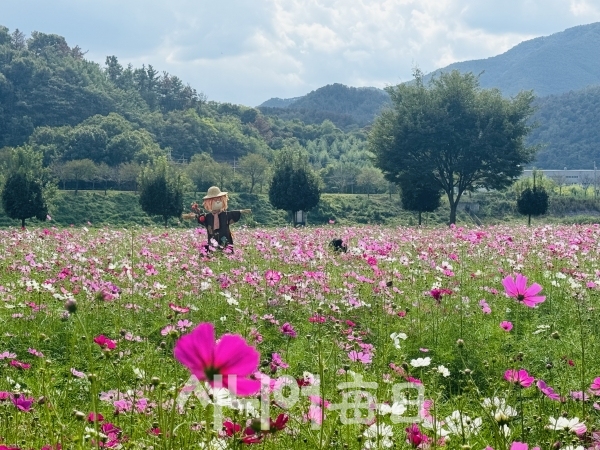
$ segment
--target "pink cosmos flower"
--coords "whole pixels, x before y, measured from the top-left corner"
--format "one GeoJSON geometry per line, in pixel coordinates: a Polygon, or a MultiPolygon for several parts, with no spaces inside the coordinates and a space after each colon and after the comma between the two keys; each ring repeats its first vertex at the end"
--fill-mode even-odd
{"type": "Polygon", "coordinates": [[[428,437],[422,433],[419,427],[415,422],[405,429],[407,435],[407,443],[411,444],[414,448],[418,448],[423,442],[428,442],[428,437]]]}
{"type": "Polygon", "coordinates": [[[100,335],[92,340],[104,349],[106,349],[111,350],[116,348],[116,342],[112,340],[103,335],[100,335]]]}
{"type": "Polygon", "coordinates": [[[32,367],[31,366],[31,365],[27,363],[25,363],[14,359],[10,361],[10,365],[19,369],[26,370],[32,367]]]}
{"type": "Polygon", "coordinates": [[[71,371],[72,375],[78,378],[86,378],[86,374],[75,369],[76,368],[71,368],[71,371]]]}
{"type": "Polygon", "coordinates": [[[544,395],[552,400],[560,400],[560,396],[555,392],[553,388],[549,386],[542,380],[538,380],[537,385],[537,386],[544,395]]]}
{"type": "Polygon", "coordinates": [[[104,418],[102,414],[98,413],[90,412],[87,417],[87,421],[90,422],[103,422],[104,420],[104,418]]]}
{"type": "Polygon", "coordinates": [[[244,396],[255,394],[260,388],[260,381],[246,378],[258,370],[260,355],[253,347],[249,346],[241,336],[228,334],[223,335],[219,341],[215,340],[214,326],[210,323],[200,323],[192,332],[181,337],[177,342],[174,349],[174,357],[185,366],[201,381],[207,381],[213,388],[215,384],[215,376],[222,375],[221,385],[237,395],[244,396]]]}
{"type": "Polygon", "coordinates": [[[534,377],[529,375],[527,371],[523,369],[517,370],[510,369],[505,372],[504,376],[505,380],[525,388],[530,387],[534,380],[534,377]]]}
{"type": "Polygon", "coordinates": [[[297,333],[293,327],[290,323],[287,322],[282,325],[280,329],[281,333],[289,337],[293,338],[297,337],[297,333]]]}
{"type": "Polygon", "coordinates": [[[590,386],[590,391],[596,395],[600,395],[600,377],[596,377],[598,378],[595,378],[590,386]]]}
{"type": "Polygon", "coordinates": [[[185,330],[193,325],[194,324],[190,321],[186,319],[184,320],[180,320],[177,322],[177,326],[181,331],[185,331],[185,330]]]}
{"type": "Polygon", "coordinates": [[[535,283],[528,287],[526,285],[528,278],[518,273],[515,280],[512,276],[508,276],[502,280],[502,283],[508,296],[513,298],[529,307],[533,308],[537,304],[545,301],[545,296],[540,296],[536,295],[543,289],[539,284],[535,283]]]}
{"type": "Polygon", "coordinates": [[[485,314],[491,314],[492,311],[489,305],[485,300],[486,299],[483,299],[479,301],[479,305],[482,309],[482,312],[485,314]]]}
{"type": "Polygon", "coordinates": [[[265,274],[265,279],[267,283],[269,286],[273,286],[278,283],[281,279],[282,275],[280,272],[273,270],[267,270],[265,274]]]}
{"type": "Polygon", "coordinates": [[[173,303],[169,303],[169,307],[174,311],[177,313],[179,313],[183,314],[189,312],[190,308],[186,307],[179,306],[173,303]]]}
{"type": "Polygon", "coordinates": [[[311,404],[308,411],[304,416],[304,420],[308,422],[312,422],[314,424],[318,424],[318,425],[322,424],[324,413],[323,415],[323,411],[321,407],[313,404],[311,404]]]}
{"type": "Polygon", "coordinates": [[[439,304],[441,301],[443,295],[451,295],[452,291],[448,289],[443,288],[441,289],[432,289],[429,293],[436,301],[439,304]]]}
{"type": "Polygon", "coordinates": [[[512,330],[513,326],[513,324],[509,321],[504,321],[500,323],[500,327],[506,331],[509,332],[512,330]]]}
{"type": "Polygon", "coordinates": [[[16,358],[16,354],[11,352],[6,351],[2,353],[0,353],[0,360],[5,359],[12,359],[16,358]]]}
{"type": "Polygon", "coordinates": [[[38,357],[42,358],[44,357],[43,353],[33,348],[29,348],[28,351],[31,354],[38,357]]]}
{"type": "Polygon", "coordinates": [[[161,334],[162,336],[166,336],[173,332],[173,334],[177,334],[177,330],[175,326],[173,325],[167,325],[161,330],[161,334]]]}
{"type": "Polygon", "coordinates": [[[13,396],[12,400],[11,398],[13,404],[20,410],[24,412],[29,412],[34,402],[34,398],[28,398],[23,395],[19,395],[17,396],[13,396]]]}
{"type": "Polygon", "coordinates": [[[364,364],[368,364],[372,362],[372,357],[370,353],[366,352],[358,352],[353,350],[348,353],[348,356],[351,360],[356,362],[360,362],[364,364]]]}
{"type": "MultiPolygon", "coordinates": [[[[527,443],[515,442],[514,441],[511,445],[510,450],[529,450],[529,447],[527,443]]],[[[534,447],[530,450],[540,450],[540,448],[538,447],[534,447]]]]}

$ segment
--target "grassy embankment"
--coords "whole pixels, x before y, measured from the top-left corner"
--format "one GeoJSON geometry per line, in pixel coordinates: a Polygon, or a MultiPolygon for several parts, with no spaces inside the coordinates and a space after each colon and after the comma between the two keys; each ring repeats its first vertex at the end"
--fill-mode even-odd
{"type": "MultiPolygon", "coordinates": [[[[160,225],[163,221],[157,217],[149,217],[141,210],[136,193],[108,191],[106,195],[101,191],[59,191],[58,195],[50,209],[53,224],[60,226],[103,226],[160,225]]],[[[319,205],[308,213],[308,225],[321,225],[333,220],[342,225],[367,224],[398,225],[414,225],[418,222],[416,214],[402,209],[397,195],[391,196],[384,194],[367,196],[360,194],[323,194],[319,205]]],[[[514,200],[507,193],[487,193],[474,195],[464,200],[478,202],[479,208],[475,217],[459,210],[457,223],[467,225],[522,222],[526,219],[517,214],[514,200]]],[[[553,196],[551,200],[549,214],[534,220],[535,222],[572,223],[589,223],[598,221],[600,214],[600,201],[590,197],[565,197],[553,196]]],[[[239,225],[270,227],[285,226],[291,222],[288,212],[272,209],[266,194],[230,194],[230,209],[251,208],[254,214],[245,216],[239,225]]],[[[437,225],[446,223],[449,213],[447,202],[443,197],[442,205],[436,212],[423,214],[423,224],[437,225]]],[[[19,226],[19,221],[9,219],[0,209],[0,227],[19,226]]],[[[185,205],[189,205],[194,200],[201,200],[202,194],[186,194],[185,205]]],[[[192,222],[180,222],[171,218],[170,226],[190,227],[195,226],[192,222]]],[[[28,220],[28,224],[36,225],[37,220],[28,220]]]]}

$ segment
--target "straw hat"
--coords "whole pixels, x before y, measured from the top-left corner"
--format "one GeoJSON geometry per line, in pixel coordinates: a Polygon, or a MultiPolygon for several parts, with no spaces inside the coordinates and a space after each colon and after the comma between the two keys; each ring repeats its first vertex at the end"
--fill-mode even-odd
{"type": "Polygon", "coordinates": [[[213,186],[208,189],[207,194],[207,195],[203,197],[203,200],[220,197],[224,195],[227,195],[227,192],[224,192],[220,191],[220,188],[216,186],[213,186]]]}

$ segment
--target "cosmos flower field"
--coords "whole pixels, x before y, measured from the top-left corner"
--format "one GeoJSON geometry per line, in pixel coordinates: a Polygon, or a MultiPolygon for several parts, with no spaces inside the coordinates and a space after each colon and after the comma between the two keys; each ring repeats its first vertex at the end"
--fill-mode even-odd
{"type": "Polygon", "coordinates": [[[600,449],[600,225],[421,229],[415,228],[341,227],[333,224],[325,228],[235,229],[235,252],[204,252],[206,235],[199,229],[128,228],[0,229],[0,449],[219,449],[430,449],[600,449]],[[335,251],[328,243],[341,237],[348,252],[335,251]]]}

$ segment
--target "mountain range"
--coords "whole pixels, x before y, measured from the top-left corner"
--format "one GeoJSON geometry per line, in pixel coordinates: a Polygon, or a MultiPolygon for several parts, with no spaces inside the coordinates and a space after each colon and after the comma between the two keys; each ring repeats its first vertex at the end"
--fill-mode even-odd
{"type": "MultiPolygon", "coordinates": [[[[454,63],[424,76],[426,81],[440,73],[455,70],[477,74],[482,88],[497,88],[506,96],[512,96],[523,90],[533,90],[537,97],[536,103],[538,110],[533,119],[538,125],[529,139],[529,144],[539,145],[541,149],[535,164],[543,168],[591,168],[594,161],[600,161],[600,55],[600,22],[575,27],[547,36],[524,41],[502,54],[488,58],[454,63]]],[[[303,96],[290,99],[270,99],[258,106],[263,114],[277,116],[287,119],[299,119],[307,123],[318,123],[327,118],[339,127],[347,130],[368,125],[389,102],[389,97],[384,90],[375,88],[357,88],[336,84],[322,87],[303,96]]]]}

